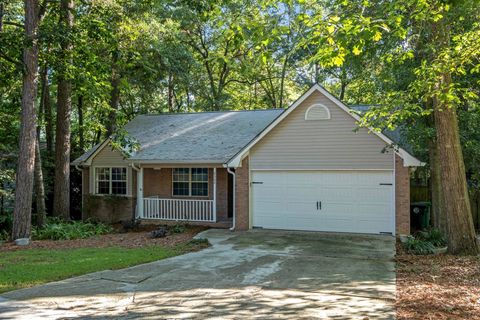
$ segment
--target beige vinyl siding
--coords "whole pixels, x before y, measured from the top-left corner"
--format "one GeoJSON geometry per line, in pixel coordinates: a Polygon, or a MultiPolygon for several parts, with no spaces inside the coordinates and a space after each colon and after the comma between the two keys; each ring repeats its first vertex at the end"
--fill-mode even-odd
{"type": "Polygon", "coordinates": [[[125,161],[124,156],[119,151],[115,150],[108,143],[104,148],[99,151],[93,158],[91,163],[90,178],[90,193],[95,193],[96,188],[95,185],[95,167],[127,167],[127,195],[133,195],[133,175],[135,174],[127,161],[125,161]]]}
{"type": "Polygon", "coordinates": [[[356,126],[355,119],[348,114],[320,92],[315,91],[250,150],[250,169],[257,169],[323,170],[346,169],[393,169],[393,150],[389,149],[387,153],[381,153],[387,144],[377,136],[364,128],[355,131],[356,126]],[[331,119],[327,120],[305,121],[305,112],[311,105],[319,103],[325,105],[330,111],[331,119]]]}

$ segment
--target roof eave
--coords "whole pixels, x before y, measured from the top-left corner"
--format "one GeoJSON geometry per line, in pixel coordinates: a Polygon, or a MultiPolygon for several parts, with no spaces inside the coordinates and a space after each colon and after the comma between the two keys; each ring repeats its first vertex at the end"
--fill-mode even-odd
{"type": "Polygon", "coordinates": [[[223,165],[225,162],[221,160],[165,160],[147,159],[135,158],[131,157],[133,158],[128,158],[128,161],[137,164],[214,164],[223,165]]]}

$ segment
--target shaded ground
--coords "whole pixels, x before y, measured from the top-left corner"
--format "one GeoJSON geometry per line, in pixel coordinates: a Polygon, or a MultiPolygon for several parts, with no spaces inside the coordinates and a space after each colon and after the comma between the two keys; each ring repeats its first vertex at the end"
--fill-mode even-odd
{"type": "Polygon", "coordinates": [[[0,244],[0,252],[5,251],[28,249],[61,249],[84,248],[100,248],[111,247],[134,248],[156,245],[171,247],[186,242],[198,233],[207,228],[200,226],[188,226],[184,233],[172,233],[167,238],[151,239],[148,233],[158,227],[153,225],[142,226],[139,230],[125,233],[115,233],[91,237],[86,239],[66,240],[44,240],[32,241],[30,245],[22,247],[11,243],[6,243],[0,244]]]}
{"type": "Polygon", "coordinates": [[[17,318],[35,316],[44,318],[86,318],[90,319],[147,318],[169,319],[186,318],[243,319],[318,319],[394,319],[395,282],[394,263],[394,242],[391,236],[365,236],[294,232],[254,231],[242,233],[225,230],[209,230],[199,236],[208,238],[212,246],[203,250],[121,270],[100,272],[28,289],[10,292],[0,296],[0,318],[17,318]]]}
{"type": "Polygon", "coordinates": [[[397,263],[397,298],[396,302],[397,314],[397,319],[468,319],[472,320],[480,319],[480,257],[461,257],[448,255],[428,256],[421,256],[407,255],[398,248],[397,263]]]}

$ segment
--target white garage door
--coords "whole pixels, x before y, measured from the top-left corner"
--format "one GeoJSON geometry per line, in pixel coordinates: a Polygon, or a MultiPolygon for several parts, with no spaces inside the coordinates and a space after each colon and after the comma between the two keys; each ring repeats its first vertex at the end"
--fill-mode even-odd
{"type": "Polygon", "coordinates": [[[393,217],[393,175],[391,171],[252,171],[252,184],[253,226],[274,229],[322,231],[364,233],[393,233],[394,224],[393,217]]]}

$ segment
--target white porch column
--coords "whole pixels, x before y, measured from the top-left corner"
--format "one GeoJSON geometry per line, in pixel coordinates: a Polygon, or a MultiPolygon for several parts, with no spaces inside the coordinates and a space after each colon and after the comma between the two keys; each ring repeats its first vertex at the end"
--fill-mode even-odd
{"type": "Polygon", "coordinates": [[[140,218],[144,218],[144,210],[143,191],[143,174],[144,170],[142,166],[137,172],[137,216],[140,218]]]}
{"type": "Polygon", "coordinates": [[[213,219],[215,223],[217,221],[216,216],[216,211],[217,207],[216,196],[217,178],[217,174],[216,167],[214,167],[213,170],[213,219]]]}

